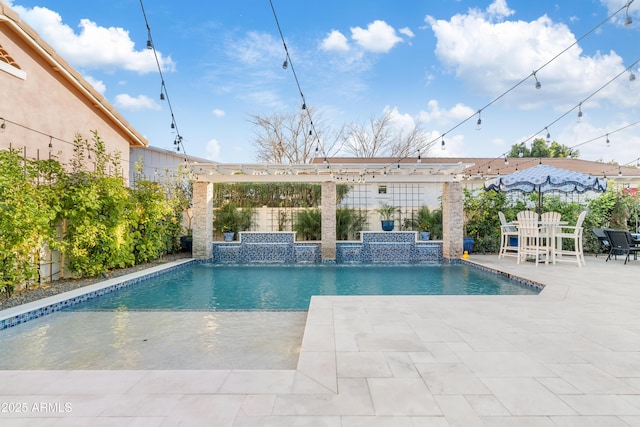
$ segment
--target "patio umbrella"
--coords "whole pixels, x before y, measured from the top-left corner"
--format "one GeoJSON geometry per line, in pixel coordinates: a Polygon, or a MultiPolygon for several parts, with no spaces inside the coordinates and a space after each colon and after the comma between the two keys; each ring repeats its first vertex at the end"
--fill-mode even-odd
{"type": "Polygon", "coordinates": [[[555,191],[567,194],[570,193],[584,193],[588,191],[602,192],[606,191],[607,185],[605,179],[595,177],[591,175],[558,168],[548,165],[541,164],[531,168],[525,169],[506,175],[493,178],[485,182],[485,190],[490,190],[506,192],[519,191],[527,194],[535,192],[538,193],[538,213],[540,213],[542,208],[542,198],[544,193],[555,191]]]}

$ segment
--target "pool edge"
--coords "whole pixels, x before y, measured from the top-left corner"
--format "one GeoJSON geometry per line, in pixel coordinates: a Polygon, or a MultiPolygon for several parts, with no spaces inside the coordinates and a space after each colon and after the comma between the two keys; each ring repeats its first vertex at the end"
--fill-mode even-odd
{"type": "Polygon", "coordinates": [[[195,259],[190,258],[170,262],[115,278],[110,279],[38,300],[0,311],[0,331],[55,312],[76,304],[134,284],[140,281],[172,270],[191,263],[196,263],[195,259]]]}

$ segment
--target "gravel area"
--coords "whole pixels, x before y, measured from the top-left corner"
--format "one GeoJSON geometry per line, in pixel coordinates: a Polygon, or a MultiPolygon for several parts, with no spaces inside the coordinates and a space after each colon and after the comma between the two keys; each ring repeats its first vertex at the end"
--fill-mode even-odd
{"type": "MultiPolygon", "coordinates": [[[[106,279],[101,276],[78,279],[62,279],[51,282],[38,285],[31,285],[26,289],[14,292],[8,299],[4,296],[0,296],[0,310],[6,309],[72,290],[96,283],[106,279]]],[[[134,266],[127,268],[114,270],[107,272],[107,278],[114,278],[176,260],[190,257],[190,253],[178,253],[165,256],[155,261],[134,266]]]]}

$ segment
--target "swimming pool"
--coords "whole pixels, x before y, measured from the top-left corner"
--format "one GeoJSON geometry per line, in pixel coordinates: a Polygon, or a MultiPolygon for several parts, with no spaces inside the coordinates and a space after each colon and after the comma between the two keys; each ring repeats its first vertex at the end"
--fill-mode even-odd
{"type": "Polygon", "coordinates": [[[260,265],[224,266],[204,263],[194,263],[184,267],[72,306],[68,310],[94,311],[149,310],[191,311],[260,310],[307,310],[312,295],[536,295],[540,290],[524,286],[506,278],[464,264],[438,265],[332,265],[312,266],[260,265]]]}
{"type": "Polygon", "coordinates": [[[309,266],[257,265],[225,266],[190,262],[162,272],[155,272],[145,279],[130,279],[90,292],[96,298],[77,296],[60,304],[63,310],[46,309],[47,314],[0,331],[0,369],[296,369],[311,295],[387,295],[391,294],[452,295],[466,294],[519,295],[538,294],[539,290],[469,265],[449,265],[309,266]]]}

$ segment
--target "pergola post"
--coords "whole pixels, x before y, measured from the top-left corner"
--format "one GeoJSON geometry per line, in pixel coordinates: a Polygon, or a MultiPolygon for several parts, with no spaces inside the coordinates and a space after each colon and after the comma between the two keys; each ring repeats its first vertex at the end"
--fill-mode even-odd
{"type": "Polygon", "coordinates": [[[321,225],[321,253],[323,262],[335,262],[336,258],[336,183],[332,181],[322,182],[321,191],[321,212],[322,216],[321,225]]]}
{"type": "Polygon", "coordinates": [[[196,181],[193,185],[193,236],[192,257],[198,259],[207,259],[212,258],[213,228],[213,183],[208,182],[196,181]]]}
{"type": "Polygon", "coordinates": [[[443,184],[442,196],[443,222],[443,256],[450,259],[459,258],[463,252],[464,227],[463,208],[463,188],[461,182],[456,181],[443,184]]]}

